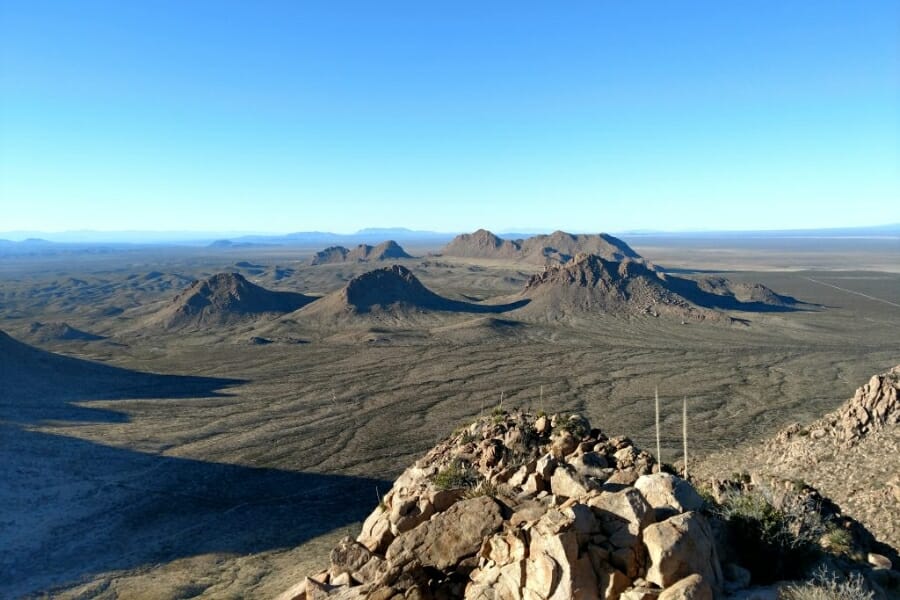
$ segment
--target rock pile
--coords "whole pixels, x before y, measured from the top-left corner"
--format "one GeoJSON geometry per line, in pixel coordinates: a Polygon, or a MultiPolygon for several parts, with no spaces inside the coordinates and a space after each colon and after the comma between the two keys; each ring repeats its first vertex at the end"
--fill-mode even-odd
{"type": "Polygon", "coordinates": [[[810,440],[830,439],[846,447],[855,445],[866,435],[900,423],[900,364],[886,373],[873,376],[868,383],[857,389],[854,397],[835,411],[806,427],[796,423],[783,431],[775,438],[778,444],[789,444],[794,441],[799,441],[808,436],[810,440]]]}
{"type": "Polygon", "coordinates": [[[703,500],[690,484],[670,474],[656,472],[654,458],[624,437],[609,438],[578,415],[537,415],[499,411],[457,431],[404,472],[365,522],[357,540],[346,538],[330,554],[330,568],[285,591],[280,600],[346,599],[463,598],[474,600],[512,599],[549,600],[609,598],[627,600],[710,598],[725,585],[712,528],[700,510],[703,500]]]}

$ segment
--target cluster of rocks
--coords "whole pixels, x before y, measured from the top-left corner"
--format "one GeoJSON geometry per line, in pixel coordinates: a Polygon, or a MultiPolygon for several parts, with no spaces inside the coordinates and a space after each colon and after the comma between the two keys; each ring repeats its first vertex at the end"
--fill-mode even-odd
{"type": "Polygon", "coordinates": [[[700,510],[704,501],[688,482],[657,470],[653,456],[639,449],[626,437],[609,438],[578,415],[533,416],[525,412],[498,412],[473,423],[442,442],[402,474],[364,524],[358,539],[345,538],[330,554],[330,567],[287,590],[280,600],[434,598],[561,600],[570,598],[640,600],[710,599],[721,591],[749,584],[749,573],[732,564],[721,568],[712,526],[700,510]]]}
{"type": "Polygon", "coordinates": [[[900,364],[886,373],[873,376],[868,383],[858,388],[853,398],[836,411],[805,427],[798,423],[790,426],[776,437],[776,443],[789,446],[791,442],[800,442],[801,448],[805,443],[804,437],[813,440],[830,439],[846,447],[856,444],[866,435],[900,423],[900,364]]]}

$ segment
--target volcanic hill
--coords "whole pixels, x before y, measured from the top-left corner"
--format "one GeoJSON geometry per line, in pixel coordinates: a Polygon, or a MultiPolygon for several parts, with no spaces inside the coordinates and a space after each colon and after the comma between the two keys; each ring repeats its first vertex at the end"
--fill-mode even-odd
{"type": "Polygon", "coordinates": [[[560,230],[548,235],[536,235],[525,239],[505,240],[486,230],[481,229],[471,234],[462,234],[453,239],[442,251],[442,255],[473,258],[511,259],[541,265],[567,262],[580,253],[594,254],[609,260],[619,261],[625,259],[644,260],[622,240],[606,234],[571,234],[560,230]]]}
{"type": "Polygon", "coordinates": [[[39,342],[64,341],[94,341],[103,339],[105,337],[80,330],[71,326],[65,322],[32,322],[28,329],[28,337],[32,340],[39,342]]]}
{"type": "Polygon", "coordinates": [[[185,328],[201,328],[237,322],[256,316],[282,314],[294,311],[311,302],[315,299],[300,293],[271,291],[251,283],[238,273],[220,273],[203,280],[196,281],[174,298],[171,303],[151,319],[151,324],[162,325],[165,329],[174,330],[185,328]]]}
{"type": "Polygon", "coordinates": [[[374,246],[362,244],[351,250],[342,246],[332,246],[318,252],[310,261],[310,265],[332,264],[336,263],[380,261],[395,259],[413,258],[398,244],[391,239],[374,246]]]}
{"type": "Polygon", "coordinates": [[[651,270],[645,264],[629,259],[618,262],[607,260],[597,255],[581,254],[564,265],[555,265],[531,277],[521,295],[531,301],[520,313],[553,320],[589,313],[603,313],[615,316],[664,316],[694,321],[712,321],[731,322],[730,318],[722,313],[697,306],[672,289],[668,277],[651,270]]]}
{"type": "Polygon", "coordinates": [[[794,310],[795,299],[781,295],[760,284],[735,283],[723,278],[690,279],[659,272],[643,261],[626,258],[619,261],[609,260],[593,254],[580,254],[565,264],[547,266],[544,271],[531,277],[520,296],[532,301],[518,313],[553,321],[591,312],[623,317],[640,315],[675,318],[685,321],[701,321],[731,323],[733,319],[720,311],[727,310],[762,312],[794,310]]]}
{"type": "Polygon", "coordinates": [[[514,305],[481,305],[444,298],[425,287],[409,269],[400,265],[394,265],[364,273],[352,279],[341,289],[296,312],[294,316],[308,320],[336,318],[371,314],[398,317],[415,313],[423,313],[432,311],[486,313],[499,313],[523,305],[521,301],[514,305]]]}

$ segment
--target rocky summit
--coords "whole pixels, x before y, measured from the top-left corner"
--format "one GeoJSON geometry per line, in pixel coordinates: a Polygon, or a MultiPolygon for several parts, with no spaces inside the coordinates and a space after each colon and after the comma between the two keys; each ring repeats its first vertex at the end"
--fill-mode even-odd
{"type": "MultiPolygon", "coordinates": [[[[749,585],[768,580],[767,568],[750,571],[738,562],[753,563],[727,545],[734,530],[742,533],[744,521],[712,508],[716,502],[702,496],[691,483],[668,472],[662,472],[651,454],[636,447],[626,436],[608,437],[579,415],[536,415],[498,410],[453,433],[404,472],[366,520],[357,539],[344,538],[330,554],[330,567],[303,580],[282,594],[278,600],[349,599],[522,599],[537,600],[598,599],[643,600],[710,599],[715,597],[774,598],[775,588],[749,585]]],[[[834,505],[809,488],[782,492],[779,506],[792,505],[804,522],[828,523],[831,528],[851,526],[834,505]]],[[[717,491],[723,504],[730,502],[720,483],[717,491]]],[[[810,526],[801,524],[797,529],[797,540],[810,526]]]]}

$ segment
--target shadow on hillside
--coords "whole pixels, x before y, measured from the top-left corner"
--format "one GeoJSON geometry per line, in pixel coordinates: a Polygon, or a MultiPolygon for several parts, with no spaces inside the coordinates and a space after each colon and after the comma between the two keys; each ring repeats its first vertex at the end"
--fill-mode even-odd
{"type": "Polygon", "coordinates": [[[166,399],[224,397],[223,388],[241,383],[237,380],[142,373],[56,355],[18,344],[7,337],[0,340],[4,354],[0,373],[0,523],[0,597],[15,597],[87,579],[112,570],[137,568],[210,553],[226,553],[238,556],[297,546],[316,537],[362,520],[376,504],[376,493],[385,494],[391,483],[374,479],[218,463],[141,452],[33,429],[45,421],[113,423],[128,422],[127,416],[112,410],[73,406],[72,401],[158,399],[160,412],[168,410],[166,399]]]}
{"type": "Polygon", "coordinates": [[[124,422],[128,419],[121,413],[103,409],[78,406],[73,403],[96,400],[135,399],[178,399],[228,396],[221,389],[246,382],[239,379],[170,375],[141,372],[50,352],[22,343],[0,332],[0,413],[0,420],[18,423],[36,423],[42,421],[124,422]]]}
{"type": "Polygon", "coordinates": [[[531,299],[524,299],[504,304],[491,305],[487,304],[479,304],[441,298],[442,301],[437,308],[444,311],[451,312],[464,312],[478,314],[500,314],[521,308],[529,303],[531,299]]]}
{"type": "Polygon", "coordinates": [[[777,294],[773,294],[776,303],[768,303],[760,301],[742,301],[732,295],[720,295],[701,289],[699,282],[685,278],[671,276],[666,279],[666,284],[669,289],[677,293],[697,306],[710,309],[764,313],[777,313],[794,312],[818,308],[818,306],[807,304],[789,296],[777,294]]]}
{"type": "Polygon", "coordinates": [[[7,489],[0,496],[4,501],[0,507],[0,544],[6,551],[0,561],[0,596],[15,596],[70,583],[113,570],[134,568],[210,553],[242,555],[298,546],[316,537],[364,519],[376,503],[376,493],[385,494],[391,483],[373,479],[242,466],[148,454],[64,436],[23,430],[14,425],[0,424],[0,475],[7,489]]]}

